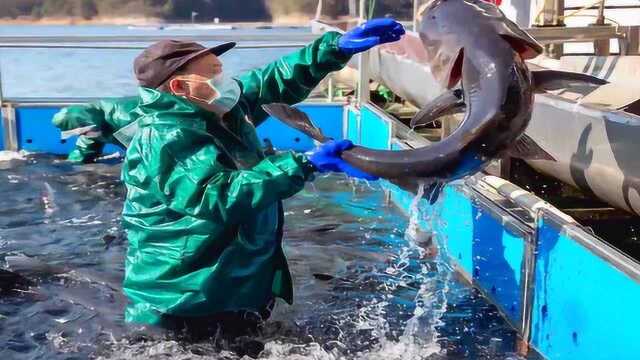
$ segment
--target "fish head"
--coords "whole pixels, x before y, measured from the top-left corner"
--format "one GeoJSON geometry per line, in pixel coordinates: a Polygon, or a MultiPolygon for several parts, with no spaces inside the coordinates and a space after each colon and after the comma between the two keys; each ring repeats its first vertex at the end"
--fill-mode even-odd
{"type": "Polygon", "coordinates": [[[435,78],[443,87],[451,88],[459,82],[462,76],[462,67],[465,49],[472,47],[477,48],[480,40],[504,39],[524,60],[534,58],[543,52],[542,46],[510,20],[505,15],[495,4],[481,0],[431,0],[422,7],[420,12],[421,20],[419,35],[427,53],[427,61],[435,78]]]}

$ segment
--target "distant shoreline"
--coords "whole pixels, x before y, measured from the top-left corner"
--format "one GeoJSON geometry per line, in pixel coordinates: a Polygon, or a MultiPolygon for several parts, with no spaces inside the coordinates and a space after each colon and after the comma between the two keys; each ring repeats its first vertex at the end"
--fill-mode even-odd
{"type": "MultiPolygon", "coordinates": [[[[159,18],[147,17],[138,17],[133,16],[129,17],[97,17],[89,19],[66,17],[54,17],[34,18],[30,17],[6,18],[0,18],[0,25],[109,25],[150,26],[180,23],[159,18]]],[[[239,27],[251,27],[275,25],[280,26],[306,26],[312,18],[312,15],[296,14],[291,15],[275,17],[272,22],[221,22],[220,25],[231,25],[239,27]]],[[[195,24],[213,24],[213,22],[198,22],[195,24]]],[[[187,20],[182,23],[188,23],[187,20]]]]}

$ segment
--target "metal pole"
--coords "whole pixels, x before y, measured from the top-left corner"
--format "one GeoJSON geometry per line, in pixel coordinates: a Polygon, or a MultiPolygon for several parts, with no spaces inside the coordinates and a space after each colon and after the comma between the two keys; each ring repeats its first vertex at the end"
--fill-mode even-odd
{"type": "MultiPolygon", "coordinates": [[[[606,56],[610,55],[610,39],[600,40],[594,41],[594,52],[596,56],[606,56]]],[[[598,9],[598,13],[596,21],[592,26],[609,26],[605,22],[605,18],[604,14],[605,8],[605,0],[602,0],[599,5],[598,9]]],[[[622,48],[620,51],[622,52],[622,48]]]]}
{"type": "Polygon", "coordinates": [[[318,3],[316,11],[315,19],[317,20],[321,19],[323,8],[323,0],[318,0],[318,3]]]}
{"type": "Polygon", "coordinates": [[[362,22],[366,21],[366,6],[368,1],[366,0],[360,0],[359,5],[359,12],[360,22],[362,22]]]}
{"type": "Polygon", "coordinates": [[[417,32],[418,30],[418,23],[419,25],[418,16],[419,6],[420,0],[414,0],[413,3],[413,31],[417,32]]]}
{"type": "Polygon", "coordinates": [[[353,18],[357,17],[357,4],[356,0],[349,0],[349,5],[348,3],[349,9],[349,16],[353,18]]]}
{"type": "Polygon", "coordinates": [[[3,102],[3,97],[2,80],[2,72],[1,61],[0,63],[0,109],[2,108],[3,102]]]}
{"type": "MultiPolygon", "coordinates": [[[[359,73],[357,93],[358,98],[358,103],[359,107],[361,107],[369,102],[370,98],[369,87],[369,52],[364,52],[359,55],[358,63],[359,73]]],[[[367,0],[360,0],[360,23],[366,22],[366,10],[367,0]]]]}
{"type": "Polygon", "coordinates": [[[598,12],[598,14],[596,22],[597,25],[605,25],[605,18],[604,14],[605,8],[605,0],[602,0],[599,5],[598,12]]]}

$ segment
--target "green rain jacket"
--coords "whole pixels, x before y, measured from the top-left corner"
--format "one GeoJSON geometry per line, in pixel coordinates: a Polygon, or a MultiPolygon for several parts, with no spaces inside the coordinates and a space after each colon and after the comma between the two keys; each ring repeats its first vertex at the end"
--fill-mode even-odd
{"type": "Polygon", "coordinates": [[[273,297],[279,297],[292,304],[292,282],[282,245],[283,210],[281,200],[296,194],[312,176],[313,167],[304,156],[289,152],[264,158],[255,127],[268,117],[261,109],[262,104],[275,102],[296,103],[305,99],[313,88],[330,72],[341,69],[349,58],[340,52],[337,45],[340,34],[328,33],[310,45],[263,68],[249,72],[239,79],[242,90],[240,102],[222,119],[181,98],[147,88],[140,88],[140,105],[134,112],[139,115],[139,127],[128,148],[123,168],[123,179],[128,190],[123,213],[124,225],[128,232],[129,246],[126,258],[124,290],[130,301],[125,315],[127,322],[161,324],[163,314],[191,317],[210,315],[225,311],[260,311],[273,297]]]}
{"type": "Polygon", "coordinates": [[[52,123],[63,131],[67,131],[92,125],[96,125],[96,130],[100,130],[101,136],[93,138],[82,136],[79,137],[76,143],[75,148],[69,155],[68,160],[75,162],[89,162],[93,161],[102,154],[103,149],[106,143],[112,143],[117,145],[121,145],[112,135],[121,128],[135,121],[139,117],[132,111],[138,106],[139,100],[137,96],[117,99],[103,100],[87,105],[72,106],[63,109],[54,116],[52,123]]]}

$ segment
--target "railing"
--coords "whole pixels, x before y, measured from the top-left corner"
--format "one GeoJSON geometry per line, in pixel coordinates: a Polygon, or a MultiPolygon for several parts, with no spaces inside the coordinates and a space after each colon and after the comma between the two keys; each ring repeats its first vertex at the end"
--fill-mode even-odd
{"type": "Polygon", "coordinates": [[[616,6],[607,5],[605,0],[598,0],[584,6],[565,7],[565,0],[545,0],[542,7],[534,19],[534,23],[543,27],[539,31],[540,37],[535,35],[537,31],[533,29],[529,32],[544,43],[544,38],[548,37],[550,45],[547,46],[547,51],[550,56],[558,58],[564,55],[562,45],[554,45],[564,42],[594,42],[594,55],[603,56],[610,55],[610,39],[618,39],[620,55],[640,54],[639,40],[640,36],[640,26],[623,26],[605,16],[605,10],[621,9],[638,10],[640,5],[628,5],[616,6]],[[587,27],[571,28],[565,27],[565,19],[573,17],[586,17],[594,17],[594,23],[587,27]],[[597,14],[584,15],[583,12],[589,10],[597,10],[597,14]],[[609,20],[613,24],[608,24],[605,20],[609,20]],[[567,13],[564,11],[572,11],[567,13]]]}
{"type": "MultiPolygon", "coordinates": [[[[144,50],[150,43],[169,38],[179,40],[203,42],[217,42],[234,41],[239,42],[235,49],[264,49],[287,48],[299,48],[304,46],[315,39],[318,35],[308,34],[275,33],[276,34],[206,35],[182,35],[150,36],[144,35],[122,36],[0,36],[0,49],[67,49],[100,50],[144,50]]],[[[3,70],[0,65],[0,108],[7,100],[19,100],[17,99],[8,99],[4,94],[2,84],[3,70]]],[[[58,99],[38,99],[38,103],[58,99]]],[[[35,102],[30,99],[18,99],[22,101],[35,102]]]]}
{"type": "MultiPolygon", "coordinates": [[[[156,36],[6,36],[0,37],[0,49],[67,49],[100,50],[141,50],[146,48],[149,43],[168,38],[182,40],[205,42],[212,42],[233,41],[240,42],[235,49],[266,49],[289,48],[294,49],[303,47],[318,37],[318,35],[282,33],[283,34],[220,35],[196,35],[190,36],[178,35],[156,36]]],[[[24,98],[14,97],[8,98],[3,91],[3,70],[0,65],[0,96],[1,124],[4,135],[5,148],[11,150],[17,150],[16,108],[25,106],[34,107],[59,107],[99,100],[97,98],[83,97],[64,98],[60,97],[37,97],[24,98]]],[[[315,98],[328,103],[334,102],[335,81],[330,76],[326,81],[327,94],[325,98],[315,98]]]]}

